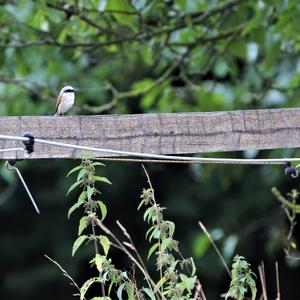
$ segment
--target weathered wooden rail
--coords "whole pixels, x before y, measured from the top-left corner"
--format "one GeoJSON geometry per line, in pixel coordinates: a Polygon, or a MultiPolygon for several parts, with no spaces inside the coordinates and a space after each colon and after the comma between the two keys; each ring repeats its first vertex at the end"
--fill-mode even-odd
{"type": "MultiPolygon", "coordinates": [[[[79,145],[126,151],[159,154],[175,154],[262,149],[291,148],[300,146],[300,109],[272,109],[270,110],[258,110],[184,113],[142,114],[130,115],[116,115],[68,116],[62,117],[46,116],[0,117],[0,134],[20,136],[28,132],[37,138],[50,140],[79,145]]],[[[73,158],[80,157],[82,151],[48,145],[36,144],[32,158],[73,158]]],[[[0,140],[0,149],[22,146],[22,142],[10,140],[0,140]]],[[[16,153],[12,152],[0,153],[0,159],[6,159],[15,158],[16,153]]],[[[100,156],[112,156],[112,154],[104,153],[100,156]]]]}

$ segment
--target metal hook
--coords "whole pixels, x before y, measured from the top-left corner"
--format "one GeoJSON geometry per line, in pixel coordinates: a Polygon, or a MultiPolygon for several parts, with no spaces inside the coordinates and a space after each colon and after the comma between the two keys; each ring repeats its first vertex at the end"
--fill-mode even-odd
{"type": "Polygon", "coordinates": [[[11,165],[9,161],[6,161],[5,163],[5,167],[9,170],[15,170],[26,191],[37,213],[40,214],[40,212],[34,199],[32,195],[23,178],[18,168],[12,165],[11,165]]]}
{"type": "MultiPolygon", "coordinates": [[[[32,153],[30,153],[26,150],[22,148],[16,147],[18,148],[12,148],[0,149],[0,153],[8,152],[17,151],[15,152],[20,151],[23,153],[23,156],[24,154],[23,158],[26,159],[30,158],[32,153]]],[[[16,159],[22,159],[17,157],[19,156],[16,153],[16,159]]]]}

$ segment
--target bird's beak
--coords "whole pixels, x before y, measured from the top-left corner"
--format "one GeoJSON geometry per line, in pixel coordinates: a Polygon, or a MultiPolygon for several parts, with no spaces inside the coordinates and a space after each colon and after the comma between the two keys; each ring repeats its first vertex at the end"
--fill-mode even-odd
{"type": "Polygon", "coordinates": [[[78,89],[74,89],[74,93],[75,93],[79,91],[78,89]]]}

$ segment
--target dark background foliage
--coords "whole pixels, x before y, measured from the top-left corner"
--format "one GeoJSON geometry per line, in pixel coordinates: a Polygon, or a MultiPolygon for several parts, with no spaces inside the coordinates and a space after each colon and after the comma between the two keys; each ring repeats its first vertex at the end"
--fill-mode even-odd
{"type": "MultiPolygon", "coordinates": [[[[19,1],[0,1],[0,115],[53,115],[57,91],[68,83],[80,89],[73,114],[93,114],[204,111],[291,107],[298,107],[300,72],[299,48],[300,8],[297,0],[254,1],[180,0],[151,1],[145,0],[19,1]]],[[[177,224],[175,238],[179,240],[184,256],[194,256],[201,282],[208,299],[215,299],[228,288],[230,280],[211,246],[196,223],[201,220],[208,228],[229,264],[234,254],[244,255],[252,265],[255,272],[259,263],[264,260],[269,296],[275,299],[275,261],[279,262],[283,299],[300,299],[300,288],[297,284],[299,273],[298,262],[285,259],[283,250],[288,229],[288,224],[279,204],[269,190],[274,184],[284,193],[299,186],[299,180],[285,177],[282,167],[274,166],[166,165],[146,164],[160,203],[167,208],[166,215],[177,224]]],[[[72,259],[71,248],[76,236],[79,214],[67,221],[67,210],[75,200],[76,192],[66,199],[65,194],[72,180],[64,178],[69,169],[79,163],[69,160],[22,161],[18,164],[42,211],[41,216],[36,216],[20,183],[15,176],[2,166],[0,173],[0,294],[2,299],[71,299],[74,291],[58,269],[42,255],[48,255],[59,262],[81,284],[93,273],[87,265],[93,250],[85,246],[72,259]]],[[[132,235],[145,257],[148,246],[144,238],[146,226],[142,225],[142,214],[136,212],[141,190],[147,184],[140,163],[108,162],[99,172],[111,180],[114,185],[103,187],[103,196],[108,206],[108,225],[115,229],[115,219],[119,219],[132,235]]],[[[240,153],[204,154],[210,156],[265,158],[297,156],[297,150],[247,151],[240,153]]],[[[126,258],[113,251],[112,255],[118,267],[127,266],[126,258]]]]}

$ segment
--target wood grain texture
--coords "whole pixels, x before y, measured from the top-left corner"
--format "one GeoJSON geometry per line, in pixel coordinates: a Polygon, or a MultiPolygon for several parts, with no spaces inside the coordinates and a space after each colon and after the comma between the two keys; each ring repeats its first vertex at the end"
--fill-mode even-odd
{"type": "MultiPolygon", "coordinates": [[[[260,149],[291,148],[300,146],[300,109],[274,109],[268,110],[231,111],[199,113],[165,113],[159,114],[75,116],[59,117],[49,116],[0,117],[0,134],[22,136],[26,131],[38,138],[74,144],[110,149],[145,153],[164,154],[176,154],[260,149]]],[[[45,145],[36,144],[32,158],[73,158],[80,157],[82,151],[45,145]]],[[[16,141],[0,140],[0,149],[23,146],[21,141],[16,141]]],[[[8,159],[17,157],[15,152],[0,153],[0,159],[8,159]]],[[[113,156],[106,153],[100,154],[98,152],[96,156],[113,156]]]]}

